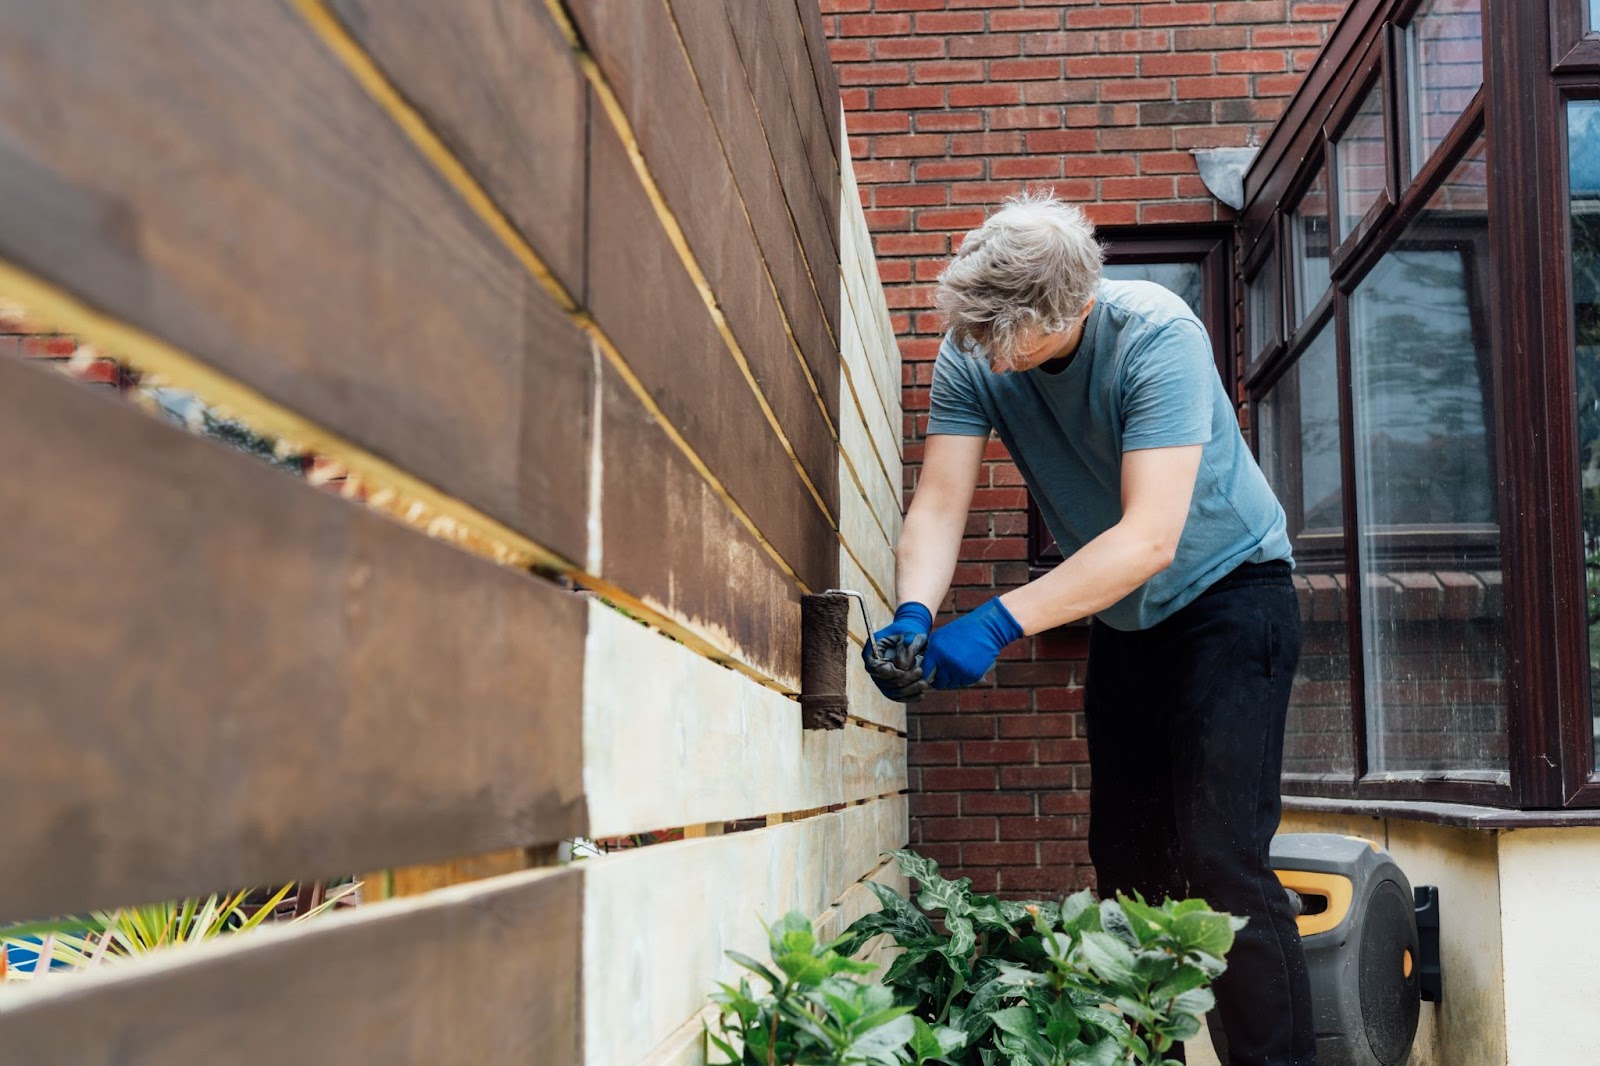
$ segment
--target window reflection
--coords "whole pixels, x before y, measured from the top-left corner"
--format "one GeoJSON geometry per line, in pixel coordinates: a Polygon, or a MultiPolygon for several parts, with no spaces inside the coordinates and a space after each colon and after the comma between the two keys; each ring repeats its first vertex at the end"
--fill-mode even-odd
{"type": "Polygon", "coordinates": [[[1375,79],[1366,91],[1356,112],[1334,145],[1339,191],[1340,219],[1339,238],[1349,237],[1386,190],[1386,146],[1380,77],[1375,79]]]}
{"type": "Polygon", "coordinates": [[[1202,272],[1200,262],[1165,262],[1161,263],[1107,263],[1102,271],[1106,278],[1119,281],[1134,280],[1150,281],[1161,285],[1181,297],[1198,318],[1205,319],[1205,311],[1202,304],[1202,272]]]}
{"type": "Polygon", "coordinates": [[[1301,605],[1303,644],[1286,729],[1284,768],[1285,774],[1349,776],[1355,770],[1349,729],[1350,673],[1347,624],[1349,595],[1344,572],[1343,523],[1336,344],[1333,326],[1325,323],[1304,352],[1257,406],[1261,467],[1286,510],[1296,558],[1295,584],[1301,605]]]}
{"type": "MultiPolygon", "coordinates": [[[[1582,537],[1585,562],[1592,708],[1600,709],[1600,101],[1574,101],[1568,104],[1569,182],[1571,202],[1572,254],[1579,461],[1582,497],[1582,537]]],[[[1600,766],[1600,729],[1596,729],[1596,764],[1600,766]]]]}
{"type": "Polygon", "coordinates": [[[1497,524],[1490,357],[1486,150],[1481,135],[1443,185],[1356,290],[1351,300],[1351,347],[1355,424],[1354,448],[1369,762],[1375,772],[1435,770],[1498,772],[1506,768],[1500,549],[1497,524]]]}
{"type": "Polygon", "coordinates": [[[1292,216],[1291,245],[1294,297],[1293,323],[1297,328],[1310,313],[1330,285],[1330,250],[1326,172],[1320,169],[1315,179],[1303,195],[1292,216]]]}
{"type": "Polygon", "coordinates": [[[1275,249],[1246,284],[1246,304],[1249,327],[1248,340],[1252,357],[1258,357],[1277,341],[1279,328],[1279,274],[1275,249]]]}
{"type": "Polygon", "coordinates": [[[1407,52],[1410,71],[1409,86],[1411,147],[1411,173],[1414,177],[1464,111],[1483,81],[1482,24],[1479,0],[1424,0],[1406,31],[1407,52]]]}

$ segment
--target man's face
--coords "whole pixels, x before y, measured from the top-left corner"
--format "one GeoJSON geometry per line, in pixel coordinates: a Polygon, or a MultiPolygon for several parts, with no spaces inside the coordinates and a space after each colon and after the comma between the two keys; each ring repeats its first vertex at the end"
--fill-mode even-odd
{"type": "Polygon", "coordinates": [[[1038,333],[1024,336],[1007,356],[990,355],[990,365],[992,372],[998,373],[1026,371],[1057,358],[1072,354],[1080,343],[1087,318],[1095,305],[1092,298],[1080,316],[1068,330],[1056,332],[1038,333]]]}

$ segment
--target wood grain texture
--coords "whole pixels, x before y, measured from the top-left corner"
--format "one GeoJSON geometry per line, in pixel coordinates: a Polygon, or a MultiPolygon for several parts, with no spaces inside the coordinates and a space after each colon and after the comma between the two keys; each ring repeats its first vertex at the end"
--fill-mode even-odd
{"type": "Polygon", "coordinates": [[[333,916],[293,928],[270,928],[80,975],[9,989],[0,1001],[0,1044],[13,1061],[91,1066],[274,1066],[281,1063],[361,1063],[494,1066],[582,1062],[579,1001],[583,891],[581,870],[517,874],[333,916]]]}
{"type": "Polygon", "coordinates": [[[654,609],[686,626],[787,691],[799,691],[799,589],[722,501],[608,364],[602,369],[600,506],[597,519],[603,550],[600,572],[605,579],[625,588],[654,609]]]}
{"type": "Polygon", "coordinates": [[[772,921],[792,909],[817,916],[861,877],[878,866],[881,853],[903,845],[908,834],[906,797],[902,795],[766,829],[655,846],[585,861],[584,950],[585,1062],[599,1066],[641,1061],[701,1011],[714,980],[734,978],[737,968],[723,953],[731,949],[762,957],[767,949],[761,921],[772,921]],[[629,1025],[616,1025],[614,1010],[618,1002],[630,1005],[629,1025]]]}
{"type": "Polygon", "coordinates": [[[798,12],[812,69],[815,86],[820,99],[826,127],[836,161],[845,155],[842,124],[838,119],[842,117],[842,105],[837,75],[828,46],[827,34],[822,20],[821,5],[810,0],[792,0],[798,12]]]}
{"type": "MultiPolygon", "coordinates": [[[[709,661],[599,603],[591,605],[585,660],[584,715],[585,767],[591,836],[604,838],[673,826],[729,821],[806,810],[898,792],[907,786],[905,738],[850,723],[843,730],[803,730],[797,702],[709,661]]],[[[845,664],[864,673],[858,661],[845,664]]]]}
{"type": "Polygon", "coordinates": [[[783,190],[834,335],[838,336],[838,296],[833,283],[838,257],[838,206],[824,201],[825,190],[817,185],[801,127],[788,94],[783,63],[769,29],[769,18],[764,0],[724,0],[724,10],[737,45],[748,84],[760,111],[783,190]]]}
{"type": "Polygon", "coordinates": [[[564,286],[581,304],[584,279],[583,215],[586,190],[587,83],[547,7],[527,0],[458,0],[447,5],[420,0],[329,0],[329,5],[348,30],[510,218],[564,286]]]}
{"type": "MultiPolygon", "coordinates": [[[[572,559],[584,558],[587,481],[581,461],[588,432],[590,360],[582,335],[303,21],[283,4],[134,5],[98,0],[0,8],[0,256],[189,353],[572,559]]],[[[551,162],[581,170],[580,157],[551,162]]]]}
{"type": "Polygon", "coordinates": [[[828,283],[828,263],[817,263],[818,277],[814,282],[784,197],[783,178],[777,168],[724,10],[719,3],[696,0],[670,0],[671,12],[720,136],[759,243],[818,392],[836,424],[839,395],[836,379],[837,352],[819,290],[828,283]]]}
{"type": "Polygon", "coordinates": [[[804,26],[799,17],[796,0],[764,0],[769,23],[768,44],[781,64],[792,108],[799,126],[807,160],[824,214],[833,234],[838,234],[840,180],[838,156],[831,127],[842,114],[836,99],[829,107],[823,103],[804,26]]]}
{"type": "MultiPolygon", "coordinates": [[[[756,397],[736,370],[699,295],[658,222],[613,130],[598,121],[594,127],[590,231],[590,302],[596,319],[668,418],[792,569],[813,589],[833,587],[836,537],[833,527],[806,490],[789,457],[760,410],[756,397]]],[[[837,469],[832,469],[826,484],[833,485],[837,469]]]]}
{"type": "MultiPolygon", "coordinates": [[[[570,5],[584,40],[618,99],[645,162],[705,278],[755,381],[797,456],[832,513],[836,513],[837,491],[831,461],[832,435],[800,360],[795,356],[737,185],[665,0],[579,0],[570,5]]],[[[730,385],[748,387],[730,352],[719,361],[710,350],[704,355],[708,371],[728,377],[730,385]]],[[[599,220],[618,208],[602,190],[616,195],[608,183],[622,175],[599,175],[591,209],[599,220]]],[[[838,363],[832,347],[816,352],[818,362],[831,377],[838,363]]],[[[612,166],[603,146],[607,136],[595,131],[596,167],[612,166]]],[[[600,271],[614,271],[617,263],[605,258],[598,235],[593,250],[600,271]]],[[[639,370],[653,391],[665,382],[639,370]]],[[[597,113],[595,123],[605,125],[608,118],[597,113]]],[[[749,151],[754,145],[736,145],[737,150],[749,151]]]]}
{"type": "Polygon", "coordinates": [[[7,710],[0,722],[0,776],[14,792],[0,827],[0,921],[40,917],[284,880],[321,877],[557,840],[582,831],[581,676],[585,619],[584,603],[546,582],[482,561],[39,367],[0,360],[0,447],[27,458],[0,474],[0,581],[8,600],[0,619],[0,672],[7,710]]]}

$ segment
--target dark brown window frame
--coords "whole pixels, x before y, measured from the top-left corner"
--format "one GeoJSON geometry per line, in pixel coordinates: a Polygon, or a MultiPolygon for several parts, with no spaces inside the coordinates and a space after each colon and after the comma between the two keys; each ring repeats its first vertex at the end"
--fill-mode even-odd
{"type": "MultiPolygon", "coordinates": [[[[1586,606],[1574,591],[1583,588],[1576,419],[1565,130],[1567,100],[1600,97],[1600,27],[1588,28],[1585,0],[1484,4],[1485,83],[1473,101],[1413,180],[1405,181],[1407,64],[1403,61],[1404,31],[1421,0],[1352,0],[1318,63],[1268,139],[1247,181],[1240,243],[1249,249],[1280,238],[1283,209],[1309,158],[1346,117],[1333,106],[1357,99],[1372,64],[1387,54],[1384,97],[1393,140],[1394,209],[1353,240],[1333,266],[1333,310],[1338,336],[1346,494],[1347,573],[1356,573],[1347,301],[1352,287],[1392,245],[1482,126],[1491,138],[1489,246],[1495,266],[1491,276],[1494,424],[1500,530],[1506,589],[1509,781],[1483,780],[1481,774],[1368,776],[1359,617],[1351,611],[1352,716],[1357,768],[1355,779],[1285,779],[1286,792],[1377,801],[1418,799],[1539,809],[1600,807],[1600,781],[1594,766],[1586,606]],[[1508,432],[1508,427],[1541,425],[1543,433],[1508,432]]],[[[1273,356],[1252,365],[1246,379],[1252,402],[1297,359],[1320,316],[1317,312],[1273,356]]],[[[1330,212],[1337,209],[1337,190],[1330,187],[1330,212]]]]}
{"type": "MultiPolygon", "coordinates": [[[[1172,227],[1143,227],[1133,230],[1106,227],[1098,231],[1106,246],[1107,264],[1138,264],[1184,262],[1199,263],[1202,271],[1206,306],[1203,318],[1211,338],[1215,363],[1229,397],[1237,396],[1233,354],[1230,342],[1233,301],[1232,269],[1234,231],[1228,226],[1205,225],[1172,227]]],[[[1064,560],[1044,524],[1037,503],[1029,493],[1026,507],[1029,580],[1040,578],[1064,560]]]]}

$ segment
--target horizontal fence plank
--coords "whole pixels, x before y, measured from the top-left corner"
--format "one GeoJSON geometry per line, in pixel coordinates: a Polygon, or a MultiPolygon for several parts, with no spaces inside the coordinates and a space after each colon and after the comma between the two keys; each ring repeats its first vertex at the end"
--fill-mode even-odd
{"type": "Polygon", "coordinates": [[[876,867],[883,852],[903,846],[908,834],[906,796],[897,796],[761,830],[659,845],[585,861],[584,958],[585,1062],[602,1066],[623,1066],[641,1061],[703,1009],[716,981],[735,977],[738,969],[723,953],[733,949],[760,957],[767,953],[762,924],[795,909],[816,918],[855,881],[876,867]],[[615,1013],[618,1004],[629,1004],[628,1025],[617,1025],[615,1013]]]}
{"type": "Polygon", "coordinates": [[[0,666],[6,709],[0,724],[0,776],[12,794],[0,826],[0,922],[280,881],[327,876],[557,840],[582,832],[581,675],[586,614],[582,601],[548,583],[476,558],[42,368],[0,358],[0,447],[26,459],[0,472],[0,588],[0,666]]]}
{"type": "MultiPolygon", "coordinates": [[[[302,19],[285,4],[145,5],[96,0],[63,0],[57,4],[0,6],[0,256],[231,375],[249,387],[459,498],[574,561],[585,558],[587,471],[577,457],[586,454],[591,363],[584,336],[302,19]]],[[[553,167],[582,169],[571,143],[550,144],[553,167]]]]}
{"type": "Polygon", "coordinates": [[[818,916],[814,924],[820,938],[830,941],[840,936],[858,919],[868,914],[877,912],[881,906],[876,896],[869,887],[869,881],[894,889],[903,895],[909,895],[909,878],[900,872],[897,863],[891,859],[886,860],[848,888],[828,909],[818,916]]]}
{"type": "Polygon", "coordinates": [[[795,231],[783,193],[783,177],[778,171],[727,18],[721,4],[704,0],[669,0],[672,13],[719,132],[766,261],[825,408],[837,422],[839,392],[835,374],[836,350],[819,290],[832,282],[832,262],[808,263],[795,231]]]}
{"type": "Polygon", "coordinates": [[[897,792],[906,787],[905,738],[852,724],[841,730],[802,730],[799,703],[718,665],[598,603],[592,603],[589,617],[584,694],[585,777],[590,815],[589,836],[606,838],[644,831],[802,811],[897,792]]]}
{"type": "Polygon", "coordinates": [[[424,0],[327,0],[341,22],[505,212],[570,294],[580,297],[584,280],[584,213],[586,189],[587,83],[547,7],[522,0],[458,0],[446,5],[424,0]],[[530,71],[537,80],[537,91],[529,92],[530,71]]]}
{"type": "Polygon", "coordinates": [[[825,124],[835,159],[841,158],[844,154],[842,125],[832,120],[842,109],[837,73],[830,53],[827,33],[822,20],[821,5],[807,0],[793,0],[801,19],[806,45],[813,71],[813,76],[822,105],[823,115],[828,120],[825,124]]]}
{"type": "MultiPolygon", "coordinates": [[[[756,396],[737,372],[707,310],[671,244],[628,160],[626,150],[608,123],[597,121],[593,130],[590,207],[590,302],[594,315],[660,408],[801,579],[816,590],[833,585],[833,527],[806,489],[791,460],[760,409],[756,396]]],[[[836,472],[831,470],[826,485],[832,486],[836,472]]]]}
{"type": "MultiPolygon", "coordinates": [[[[854,317],[856,329],[862,340],[866,363],[879,402],[888,410],[898,449],[902,381],[900,375],[901,360],[878,270],[874,245],[864,215],[851,161],[847,158],[844,163],[840,226],[841,316],[854,317]]],[[[862,376],[859,367],[852,363],[848,369],[857,378],[862,376]]],[[[857,390],[866,390],[866,381],[858,381],[857,390]]]]}
{"type": "MultiPolygon", "coordinates": [[[[895,589],[896,565],[894,550],[888,539],[889,535],[854,481],[846,471],[841,483],[840,532],[842,540],[867,574],[886,598],[893,598],[895,589]]],[[[888,529],[895,529],[892,522],[888,529]]]]}
{"type": "MultiPolygon", "coordinates": [[[[767,152],[757,124],[743,131],[751,140],[723,145],[666,0],[573,0],[571,7],[585,43],[617,97],[647,167],[704,275],[750,369],[801,461],[833,509],[832,435],[828,424],[836,404],[837,355],[832,345],[813,333],[806,354],[813,360],[811,377],[826,381],[832,402],[827,417],[818,406],[805,366],[792,348],[744,200],[752,197],[752,186],[770,194],[777,181],[770,171],[745,176],[743,183],[724,154],[753,162],[767,152]]],[[[780,241],[795,249],[787,219],[769,215],[762,219],[768,245],[780,241]]],[[[730,357],[710,363],[735,379],[739,375],[730,357]]]]}
{"type": "MultiPolygon", "coordinates": [[[[800,653],[800,592],[694,468],[608,364],[601,371],[599,538],[603,545],[600,574],[788,691],[798,692],[800,653]]],[[[837,539],[829,537],[830,551],[837,554],[837,539]]]]}
{"type": "Polygon", "coordinates": [[[837,235],[840,185],[839,158],[830,128],[839,107],[837,99],[825,106],[821,99],[809,49],[795,0],[765,0],[769,29],[766,35],[771,49],[781,64],[791,104],[799,126],[808,164],[832,235],[837,235]]]}
{"type": "Polygon", "coordinates": [[[902,467],[895,452],[888,447],[876,445],[853,396],[846,389],[839,426],[842,453],[849,460],[849,466],[840,476],[858,486],[864,493],[880,526],[897,541],[903,519],[901,506],[902,488],[891,477],[903,477],[902,467]]]}
{"type": "MultiPolygon", "coordinates": [[[[847,667],[847,691],[850,715],[902,733],[906,732],[906,705],[889,700],[881,694],[857,658],[860,653],[861,645],[852,640],[850,647],[851,660],[847,667]]],[[[873,623],[880,626],[889,623],[887,616],[883,621],[873,623]]]]}
{"type": "Polygon", "coordinates": [[[581,870],[525,872],[321,918],[292,928],[265,928],[144,959],[106,965],[94,974],[57,974],[46,980],[0,989],[0,1041],[9,1061],[84,1066],[273,1066],[280,1063],[469,1064],[491,1066],[582,1061],[579,1004],[583,891],[581,870]]]}
{"type": "Polygon", "coordinates": [[[839,312],[837,287],[833,284],[839,256],[836,205],[825,202],[824,192],[816,186],[800,126],[789,99],[782,58],[768,26],[769,17],[762,0],[724,0],[725,15],[735,38],[745,75],[761,115],[779,179],[830,326],[838,337],[839,312]]]}

